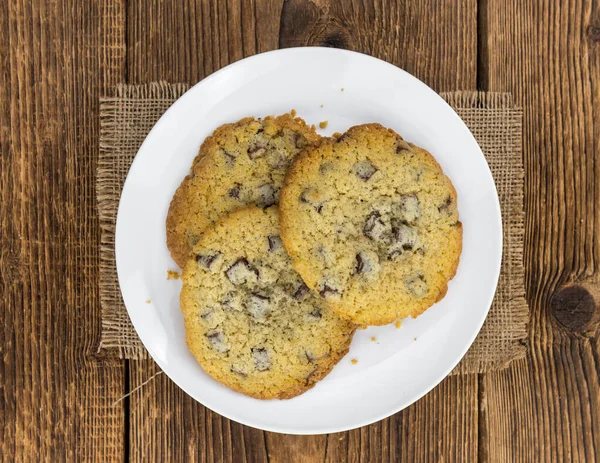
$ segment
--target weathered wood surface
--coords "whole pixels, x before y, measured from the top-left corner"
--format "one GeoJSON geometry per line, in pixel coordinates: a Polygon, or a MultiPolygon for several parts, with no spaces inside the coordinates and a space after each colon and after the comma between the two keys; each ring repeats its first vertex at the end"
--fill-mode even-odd
{"type": "Polygon", "coordinates": [[[11,0],[0,2],[0,302],[1,309],[0,350],[0,457],[5,461],[116,461],[124,459],[126,446],[124,428],[126,418],[124,404],[112,405],[124,392],[125,365],[115,360],[97,358],[95,350],[99,339],[98,248],[99,231],[95,208],[95,162],[98,150],[98,95],[125,78],[124,28],[125,12],[118,2],[86,1],[11,0]]]}
{"type": "Polygon", "coordinates": [[[543,461],[600,459],[600,364],[598,327],[600,238],[600,7],[596,1],[570,0],[501,1],[497,0],[369,0],[249,0],[227,1],[92,0],[88,1],[10,0],[0,3],[0,293],[2,309],[0,336],[0,456],[7,460],[28,461],[332,461],[543,461]],[[532,313],[528,357],[501,372],[449,378],[413,406],[379,423],[358,430],[326,436],[288,436],[259,431],[224,419],[193,401],[162,374],[114,405],[122,395],[151,378],[158,370],[153,361],[121,362],[96,356],[99,325],[97,223],[94,192],[94,170],[98,147],[98,97],[117,82],[142,83],[158,80],[193,83],[225,65],[256,53],[285,46],[326,45],[362,51],[399,65],[439,91],[476,89],[510,91],[524,107],[524,158],[526,170],[526,282],[532,313]],[[575,282],[578,290],[563,290],[575,282]]]}

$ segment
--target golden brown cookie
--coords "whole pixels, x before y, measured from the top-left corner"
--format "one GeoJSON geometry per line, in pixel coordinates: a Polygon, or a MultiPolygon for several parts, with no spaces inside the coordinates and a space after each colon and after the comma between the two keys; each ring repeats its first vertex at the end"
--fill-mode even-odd
{"type": "Polygon", "coordinates": [[[293,268],[279,238],[279,216],[276,206],[265,209],[254,207],[237,210],[218,221],[216,225],[206,230],[193,250],[194,258],[188,261],[182,275],[181,309],[184,315],[188,347],[205,371],[218,381],[239,392],[261,399],[288,398],[301,394],[330,372],[333,367],[348,351],[355,328],[354,324],[339,317],[317,294],[310,291],[293,268]]]}
{"type": "Polygon", "coordinates": [[[407,316],[416,317],[445,295],[448,281],[455,275],[462,247],[462,225],[458,220],[456,191],[434,158],[426,151],[405,141],[393,131],[378,124],[367,124],[351,128],[338,138],[325,139],[302,153],[288,172],[280,201],[282,239],[296,269],[309,287],[320,294],[339,314],[360,325],[382,325],[407,316]]]}
{"type": "Polygon", "coordinates": [[[319,139],[314,127],[310,127],[301,119],[286,114],[276,117],[269,116],[264,119],[245,118],[235,123],[222,125],[203,143],[188,175],[175,193],[170,206],[166,222],[167,244],[173,258],[180,267],[184,267],[191,250],[200,237],[203,231],[221,217],[231,211],[249,205],[264,207],[277,203],[284,176],[291,162],[299,152],[319,139]]]}

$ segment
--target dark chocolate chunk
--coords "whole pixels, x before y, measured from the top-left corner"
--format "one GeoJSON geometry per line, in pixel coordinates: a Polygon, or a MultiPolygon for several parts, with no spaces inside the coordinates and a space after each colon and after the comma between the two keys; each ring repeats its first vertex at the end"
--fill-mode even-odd
{"type": "Polygon", "coordinates": [[[276,252],[282,249],[282,247],[283,247],[281,238],[277,235],[272,235],[268,237],[269,249],[270,252],[276,252]]]}
{"type": "Polygon", "coordinates": [[[272,184],[263,184],[257,188],[257,193],[256,205],[263,208],[269,207],[277,202],[277,192],[275,188],[272,184]]]}
{"type": "Polygon", "coordinates": [[[197,254],[196,257],[196,262],[197,262],[202,266],[207,269],[210,270],[213,265],[220,255],[220,251],[215,253],[211,254],[197,254]]]}
{"type": "Polygon", "coordinates": [[[322,318],[322,314],[320,309],[315,309],[308,314],[308,318],[313,321],[317,321],[321,319],[322,318]]]}
{"type": "Polygon", "coordinates": [[[292,295],[293,298],[299,300],[303,300],[308,293],[309,291],[308,287],[303,281],[300,286],[296,288],[292,295]]]}
{"type": "Polygon", "coordinates": [[[236,183],[233,187],[229,189],[228,194],[228,196],[237,200],[240,200],[241,186],[240,184],[236,183]]]}
{"type": "Polygon", "coordinates": [[[353,168],[355,174],[361,179],[367,182],[378,170],[376,166],[368,160],[363,160],[365,161],[360,161],[355,164],[353,168]]]}
{"type": "Polygon", "coordinates": [[[256,281],[259,277],[259,272],[256,268],[249,264],[246,258],[240,258],[232,264],[225,272],[227,278],[235,285],[239,285],[244,284],[248,282],[256,281]]]}
{"type": "Polygon", "coordinates": [[[264,371],[270,368],[271,364],[269,356],[267,349],[260,347],[252,348],[252,355],[255,361],[257,371],[264,371]]]}
{"type": "Polygon", "coordinates": [[[231,164],[235,163],[236,159],[236,156],[229,152],[225,150],[222,151],[227,162],[227,163],[231,164]]]}
{"type": "Polygon", "coordinates": [[[246,305],[247,309],[251,316],[257,319],[262,319],[269,315],[270,311],[270,301],[269,297],[255,292],[254,292],[249,295],[246,305]]]}
{"type": "Polygon", "coordinates": [[[232,365],[231,368],[231,372],[232,372],[239,375],[243,377],[247,377],[247,373],[240,368],[232,365]]]}
{"type": "Polygon", "coordinates": [[[399,140],[396,145],[396,152],[397,154],[401,154],[403,152],[409,152],[410,150],[410,145],[406,142],[403,140],[399,140]]]}
{"type": "Polygon", "coordinates": [[[367,251],[363,251],[356,254],[356,260],[354,272],[356,274],[369,274],[378,273],[380,268],[379,263],[379,259],[376,253],[367,251]]]}
{"type": "Polygon", "coordinates": [[[264,142],[255,142],[248,150],[248,156],[253,160],[257,159],[264,156],[265,155],[267,151],[266,146],[267,148],[267,144],[264,142]]]}
{"type": "Polygon", "coordinates": [[[299,198],[301,202],[309,204],[316,210],[320,214],[326,201],[322,201],[311,198],[310,196],[316,192],[313,188],[306,188],[301,193],[299,198]]]}
{"type": "Polygon", "coordinates": [[[453,200],[451,196],[448,196],[444,202],[439,206],[438,207],[438,211],[441,213],[445,213],[449,215],[451,215],[452,211],[451,207],[453,203],[453,200]]]}
{"type": "Polygon", "coordinates": [[[227,346],[227,341],[225,336],[222,332],[218,331],[210,331],[206,336],[212,348],[221,353],[225,353],[225,352],[229,351],[229,346],[227,346]]]}
{"type": "Polygon", "coordinates": [[[375,241],[381,241],[385,239],[387,234],[388,228],[385,223],[381,217],[381,214],[377,211],[373,211],[367,216],[363,230],[363,234],[369,238],[375,241]]]}
{"type": "Polygon", "coordinates": [[[402,195],[400,199],[399,207],[399,211],[402,219],[410,223],[414,222],[415,220],[419,218],[420,214],[419,202],[417,196],[413,194],[406,195],[402,195]]]}
{"type": "Polygon", "coordinates": [[[412,250],[416,247],[418,239],[418,233],[414,228],[406,224],[406,222],[401,220],[393,219],[392,222],[392,229],[393,241],[388,250],[388,259],[394,259],[401,255],[406,251],[412,250]]]}
{"type": "Polygon", "coordinates": [[[332,286],[327,284],[328,283],[324,283],[320,285],[319,289],[319,293],[321,297],[326,298],[333,296],[336,296],[341,294],[341,292],[337,289],[332,286]]]}

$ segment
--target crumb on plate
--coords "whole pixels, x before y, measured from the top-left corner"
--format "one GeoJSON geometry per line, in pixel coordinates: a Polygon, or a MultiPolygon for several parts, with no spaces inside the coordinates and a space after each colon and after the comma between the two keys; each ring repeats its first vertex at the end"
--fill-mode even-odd
{"type": "Polygon", "coordinates": [[[376,342],[376,337],[371,337],[371,341],[374,342],[376,342]]]}
{"type": "Polygon", "coordinates": [[[355,358],[353,358],[352,360],[351,358],[351,363],[353,364],[357,364],[358,362],[359,361],[355,358]]]}
{"type": "Polygon", "coordinates": [[[415,337],[414,340],[415,341],[418,339],[415,337]]]}
{"type": "Polygon", "coordinates": [[[328,121],[326,120],[324,121],[323,121],[319,123],[319,127],[322,129],[325,129],[327,127],[328,123],[328,121]]]}
{"type": "Polygon", "coordinates": [[[343,86],[340,90],[343,92],[344,90],[343,86]]]}
{"type": "Polygon", "coordinates": [[[291,116],[294,117],[297,115],[297,111],[294,109],[292,109],[291,112],[291,116]]]}
{"type": "Polygon", "coordinates": [[[396,330],[397,329],[398,329],[402,326],[402,322],[401,320],[397,320],[395,323],[396,330]]]}
{"type": "Polygon", "coordinates": [[[180,275],[177,271],[169,270],[167,270],[167,280],[178,279],[179,279],[180,275]]]}
{"type": "Polygon", "coordinates": [[[150,304],[151,302],[151,300],[149,299],[145,301],[147,303],[145,304],[150,304]]]}
{"type": "Polygon", "coordinates": [[[322,108],[325,106],[322,104],[319,106],[322,108]]]}

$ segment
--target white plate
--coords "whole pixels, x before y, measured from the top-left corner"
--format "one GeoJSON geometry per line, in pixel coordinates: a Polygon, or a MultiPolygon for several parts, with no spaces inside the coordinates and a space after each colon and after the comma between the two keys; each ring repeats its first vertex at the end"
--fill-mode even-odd
{"type": "Polygon", "coordinates": [[[119,205],[116,234],[116,259],[120,285],[131,320],[148,351],[167,375],[193,398],[220,414],[241,423],[265,430],[301,434],[315,434],[343,431],[378,421],[410,405],[438,384],[462,358],[476,336],[486,316],[496,288],[500,268],[502,235],[499,203],[493,179],[478,144],[460,118],[435,92],[411,75],[390,64],[362,54],[326,48],[301,48],[275,51],[245,59],[216,72],[193,87],[166,112],[147,137],[131,166],[119,205]],[[180,280],[166,280],[168,269],[178,270],[166,247],[165,221],[171,197],[187,172],[202,141],[219,125],[250,115],[263,116],[288,112],[294,107],[309,124],[329,120],[325,134],[343,131],[353,125],[377,121],[434,154],[458,191],[459,214],[464,227],[463,250],[457,274],[445,298],[417,319],[405,320],[399,330],[395,326],[373,327],[356,333],[349,353],[322,382],[301,396],[288,400],[261,401],[233,392],[206,375],[186,348],[183,322],[179,307],[180,280]]]}

